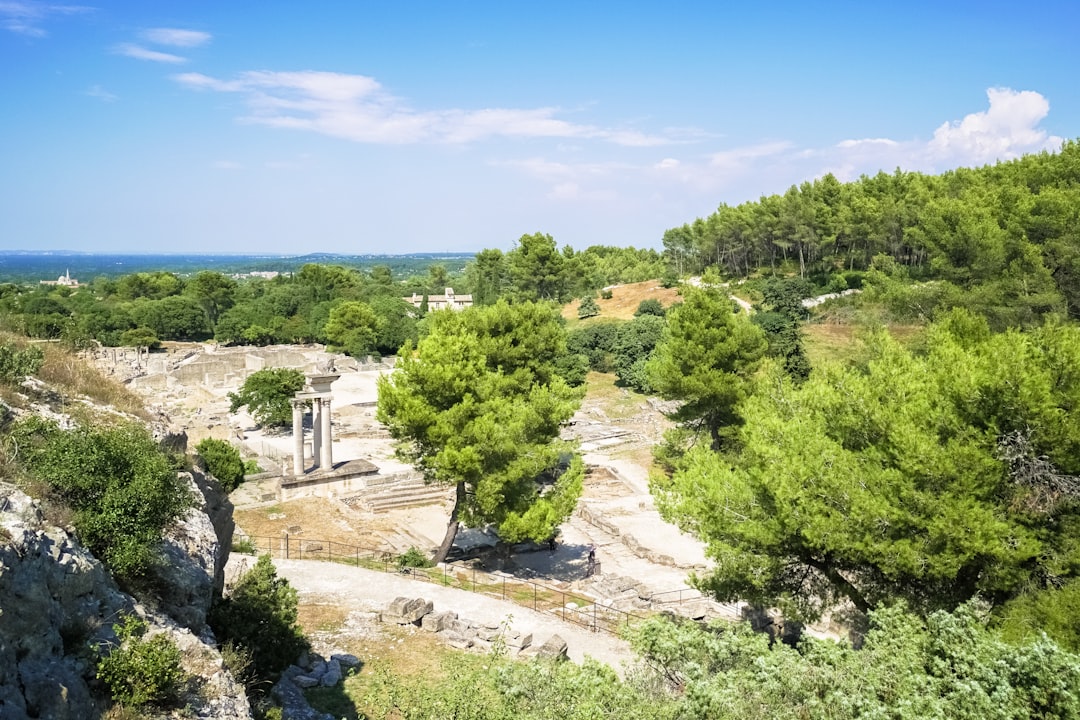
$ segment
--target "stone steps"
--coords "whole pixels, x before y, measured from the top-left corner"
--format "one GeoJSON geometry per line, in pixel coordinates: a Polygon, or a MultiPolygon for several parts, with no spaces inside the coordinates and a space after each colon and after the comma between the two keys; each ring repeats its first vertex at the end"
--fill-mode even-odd
{"type": "Polygon", "coordinates": [[[442,503],[448,496],[448,488],[437,485],[429,485],[417,480],[409,480],[401,483],[381,486],[375,489],[347,498],[343,501],[350,505],[359,505],[370,512],[384,512],[395,509],[400,509],[442,503]]]}

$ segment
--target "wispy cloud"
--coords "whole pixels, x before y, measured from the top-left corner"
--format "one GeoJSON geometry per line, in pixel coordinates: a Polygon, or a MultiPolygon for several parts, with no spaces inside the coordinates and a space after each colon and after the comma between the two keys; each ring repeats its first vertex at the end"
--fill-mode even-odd
{"type": "Polygon", "coordinates": [[[43,37],[49,34],[42,25],[52,17],[80,14],[94,10],[85,6],[52,4],[27,0],[0,0],[0,26],[9,31],[33,37],[43,37]]]}
{"type": "Polygon", "coordinates": [[[93,85],[83,92],[83,94],[106,102],[112,102],[118,99],[116,95],[107,91],[99,85],[93,85]]]}
{"type": "Polygon", "coordinates": [[[725,149],[711,154],[686,157],[671,154],[647,164],[629,165],[554,162],[538,156],[522,161],[501,163],[547,184],[550,197],[569,200],[590,195],[600,187],[618,186],[628,191],[635,184],[654,188],[673,197],[678,195],[725,196],[727,201],[740,201],[783,190],[790,185],[831,173],[844,182],[883,170],[889,172],[898,167],[910,171],[938,172],[961,166],[974,166],[1014,158],[1026,153],[1059,148],[1063,138],[1050,135],[1039,126],[1049,111],[1049,102],[1038,92],[996,88],[987,90],[988,108],[954,121],[944,123],[925,138],[901,141],[883,137],[848,139],[824,147],[801,147],[786,141],[770,141],[725,149]]]}
{"type": "Polygon", "coordinates": [[[128,43],[116,45],[113,49],[113,53],[141,60],[164,63],[177,64],[187,62],[187,58],[178,55],[152,50],[139,45],[128,43]]]}
{"type": "Polygon", "coordinates": [[[238,162],[227,160],[217,160],[212,164],[214,168],[222,170],[235,170],[242,169],[243,166],[238,162]]]}
{"type": "Polygon", "coordinates": [[[212,37],[210,33],[185,29],[169,28],[153,28],[143,31],[140,35],[146,41],[154,44],[178,47],[197,47],[208,43],[212,37]]]}
{"type": "Polygon", "coordinates": [[[289,72],[250,71],[228,81],[197,73],[175,75],[175,81],[193,89],[235,93],[243,96],[249,110],[243,121],[277,127],[305,130],[361,143],[402,144],[425,142],[453,144],[464,144],[490,138],[567,138],[599,140],[623,146],[647,147],[672,144],[674,139],[623,128],[605,128],[574,123],[561,118],[559,108],[510,109],[506,108],[417,110],[388,92],[374,79],[367,76],[315,71],[289,72]]]}

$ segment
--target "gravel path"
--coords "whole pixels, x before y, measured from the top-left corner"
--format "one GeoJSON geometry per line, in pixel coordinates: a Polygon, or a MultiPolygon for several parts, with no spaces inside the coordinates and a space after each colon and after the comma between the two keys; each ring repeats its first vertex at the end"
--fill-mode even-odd
{"type": "MultiPolygon", "coordinates": [[[[627,642],[603,632],[594,632],[544,613],[537,612],[515,603],[477,593],[441,586],[399,575],[317,561],[289,560],[273,560],[279,576],[286,578],[297,590],[303,602],[333,602],[350,610],[379,611],[398,596],[421,597],[433,601],[436,611],[450,610],[458,613],[459,617],[479,621],[507,621],[514,631],[534,634],[534,644],[542,643],[556,633],[568,643],[568,656],[577,663],[589,656],[620,671],[634,656],[627,642]]],[[[226,570],[226,577],[231,578],[255,561],[251,556],[233,554],[226,570]]]]}

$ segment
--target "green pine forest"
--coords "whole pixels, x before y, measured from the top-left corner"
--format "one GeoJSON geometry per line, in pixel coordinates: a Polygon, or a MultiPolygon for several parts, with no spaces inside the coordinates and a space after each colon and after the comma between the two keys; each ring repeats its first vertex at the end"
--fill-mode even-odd
{"type": "MultiPolygon", "coordinates": [[[[381,384],[380,417],[408,447],[402,451],[439,481],[476,489],[481,461],[519,494],[534,475],[571,471],[547,445],[597,373],[612,373],[626,390],[673,400],[673,428],[653,451],[652,488],[663,516],[702,539],[716,565],[693,581],[720,600],[780,609],[792,629],[830,616],[852,632],[844,643],[798,636],[775,642],[742,628],[651,622],[633,632],[641,663],[622,678],[600,667],[523,667],[501,657],[424,679],[381,674],[362,689],[368,717],[1080,717],[1080,141],[1066,141],[1059,151],[934,176],[898,170],[844,183],[829,175],[739,206],[728,206],[663,233],[662,251],[595,245],[578,251],[541,232],[521,236],[510,250],[484,249],[460,269],[433,263],[421,272],[397,277],[388,265],[366,269],[312,263],[272,279],[236,279],[219,272],[149,271],[91,281],[78,289],[13,283],[0,285],[0,318],[6,330],[79,348],[212,340],[225,345],[321,343],[356,357],[401,354],[408,376],[381,384]],[[632,319],[608,317],[603,302],[623,284],[648,280],[680,289],[677,303],[643,302],[632,319]],[[447,287],[474,297],[475,313],[459,323],[426,308],[447,287]],[[478,419],[518,431],[495,456],[463,430],[478,419]],[[538,329],[546,352],[516,358],[515,317],[538,329]],[[468,360],[433,373],[424,359],[440,357],[433,337],[468,360]],[[843,343],[822,347],[823,328],[842,329],[843,343]],[[812,307],[802,301],[828,293],[836,296],[812,307]]],[[[462,521],[496,520],[520,535],[545,534],[569,513],[581,479],[576,475],[540,510],[500,504],[507,490],[461,502],[462,521]]]]}

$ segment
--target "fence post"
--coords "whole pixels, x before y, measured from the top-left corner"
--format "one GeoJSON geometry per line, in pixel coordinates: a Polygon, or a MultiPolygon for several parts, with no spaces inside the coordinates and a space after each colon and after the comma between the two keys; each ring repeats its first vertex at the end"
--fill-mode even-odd
{"type": "Polygon", "coordinates": [[[281,548],[281,555],[283,559],[289,559],[289,535],[287,531],[282,531],[281,548]]]}

